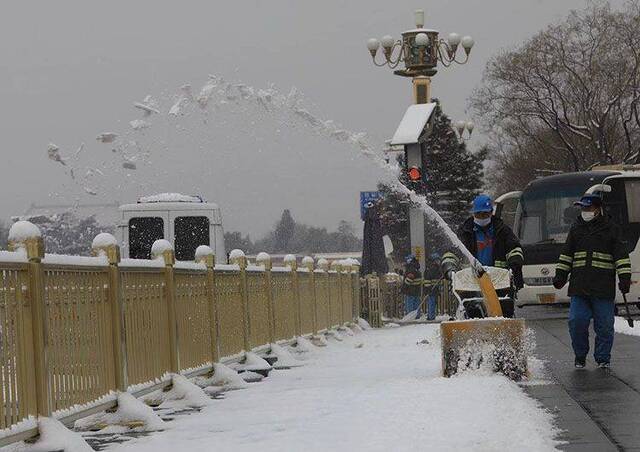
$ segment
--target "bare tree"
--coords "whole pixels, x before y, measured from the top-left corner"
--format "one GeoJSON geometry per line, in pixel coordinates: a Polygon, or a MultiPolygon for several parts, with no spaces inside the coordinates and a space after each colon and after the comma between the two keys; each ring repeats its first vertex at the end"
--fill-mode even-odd
{"type": "Polygon", "coordinates": [[[614,11],[608,3],[590,6],[582,11],[573,11],[563,22],[547,27],[515,50],[505,51],[493,57],[487,65],[481,86],[472,94],[471,105],[490,137],[490,145],[498,173],[514,170],[531,171],[538,166],[543,169],[584,170],[596,164],[627,163],[640,163],[640,34],[640,4],[632,0],[620,11],[614,11]]]}

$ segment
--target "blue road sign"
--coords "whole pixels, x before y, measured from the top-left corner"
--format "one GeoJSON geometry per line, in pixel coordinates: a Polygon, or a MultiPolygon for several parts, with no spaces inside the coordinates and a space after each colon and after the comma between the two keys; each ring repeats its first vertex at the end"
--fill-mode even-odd
{"type": "Polygon", "coordinates": [[[361,219],[364,221],[365,214],[368,202],[374,202],[382,197],[382,193],[378,191],[366,191],[364,192],[360,192],[360,209],[361,219]]]}

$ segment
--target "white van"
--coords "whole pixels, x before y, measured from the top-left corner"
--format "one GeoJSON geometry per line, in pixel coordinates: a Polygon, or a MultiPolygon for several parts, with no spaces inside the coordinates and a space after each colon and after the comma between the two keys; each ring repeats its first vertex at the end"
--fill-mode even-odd
{"type": "Polygon", "coordinates": [[[224,234],[220,209],[216,204],[207,202],[198,196],[190,196],[174,193],[164,193],[156,195],[143,197],[134,204],[127,204],[119,206],[120,220],[118,227],[118,237],[121,244],[123,257],[141,259],[149,259],[152,245],[157,239],[167,239],[174,245],[176,260],[189,261],[194,260],[196,248],[200,245],[207,245],[214,249],[217,263],[226,263],[227,257],[224,242],[224,234]]]}

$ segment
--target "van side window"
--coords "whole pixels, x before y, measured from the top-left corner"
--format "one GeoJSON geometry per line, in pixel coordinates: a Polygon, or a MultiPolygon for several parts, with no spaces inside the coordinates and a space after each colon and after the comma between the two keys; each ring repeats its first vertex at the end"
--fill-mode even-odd
{"type": "Polygon", "coordinates": [[[129,220],[129,254],[130,258],[141,259],[151,259],[151,247],[156,240],[164,238],[164,223],[162,218],[158,217],[138,217],[129,220]]]}
{"type": "Polygon", "coordinates": [[[186,261],[194,260],[196,248],[201,245],[210,245],[209,221],[208,217],[200,216],[187,216],[183,217],[177,217],[174,222],[174,236],[175,256],[177,260],[186,261]]]}

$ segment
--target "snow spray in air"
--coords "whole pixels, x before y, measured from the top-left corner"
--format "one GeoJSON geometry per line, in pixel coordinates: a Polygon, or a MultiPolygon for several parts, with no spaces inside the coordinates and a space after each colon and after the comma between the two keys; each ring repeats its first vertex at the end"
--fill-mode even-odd
{"type": "MultiPolygon", "coordinates": [[[[272,87],[261,89],[244,84],[229,82],[218,76],[211,75],[199,91],[194,92],[189,84],[182,85],[176,93],[165,93],[157,98],[149,95],[133,105],[141,117],[131,119],[128,129],[116,132],[99,132],[94,145],[100,147],[102,163],[94,161],[80,162],[81,158],[90,155],[83,144],[72,157],[65,157],[56,144],[49,145],[48,157],[61,165],[75,187],[92,196],[99,196],[101,191],[113,190],[115,178],[121,181],[114,186],[118,191],[128,184],[147,190],[153,189],[160,178],[169,174],[158,167],[154,169],[153,161],[163,161],[174,152],[169,142],[173,134],[181,134],[182,140],[193,142],[195,134],[189,127],[189,118],[197,118],[197,127],[213,128],[212,115],[225,110],[229,116],[234,108],[245,107],[283,121],[287,125],[300,125],[324,137],[357,147],[360,153],[372,161],[385,172],[385,181],[396,191],[405,195],[441,227],[451,241],[471,263],[475,260],[445,221],[429,204],[426,198],[411,191],[398,180],[400,169],[397,164],[387,162],[382,155],[366,142],[366,134],[339,128],[334,121],[321,118],[304,108],[302,96],[295,87],[286,95],[272,87]],[[158,155],[159,149],[165,149],[166,155],[158,155]],[[154,137],[153,128],[160,130],[154,137]]],[[[211,138],[190,144],[202,150],[204,160],[211,138]]]]}

